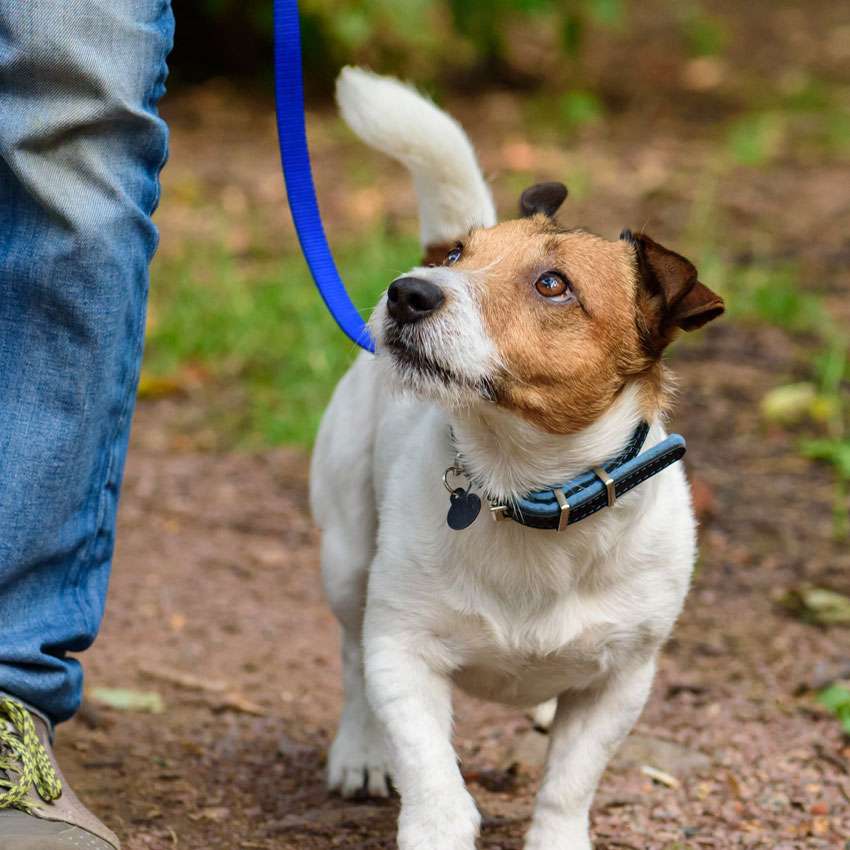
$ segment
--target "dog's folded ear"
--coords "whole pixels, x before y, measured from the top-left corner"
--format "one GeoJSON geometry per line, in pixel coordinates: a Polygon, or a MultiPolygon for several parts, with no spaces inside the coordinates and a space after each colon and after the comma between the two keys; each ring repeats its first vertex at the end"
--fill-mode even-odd
{"type": "Polygon", "coordinates": [[[538,214],[543,214],[548,217],[553,217],[565,200],[568,193],[567,187],[563,183],[557,182],[543,182],[532,186],[524,190],[520,198],[519,207],[521,217],[528,217],[538,214]]]}
{"type": "Polygon", "coordinates": [[[726,308],[723,299],[698,280],[698,272],[694,265],[684,257],[666,248],[644,234],[635,235],[626,229],[619,237],[634,245],[639,279],[639,307],[643,317],[645,340],[651,350],[658,353],[670,342],[678,329],[693,331],[722,314],[726,308]]]}

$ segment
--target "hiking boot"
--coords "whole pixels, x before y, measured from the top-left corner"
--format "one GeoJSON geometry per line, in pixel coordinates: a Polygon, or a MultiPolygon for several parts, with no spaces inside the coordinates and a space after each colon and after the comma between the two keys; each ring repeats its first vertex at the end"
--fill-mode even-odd
{"type": "Polygon", "coordinates": [[[60,771],[51,748],[47,726],[42,719],[11,698],[0,696],[0,849],[5,850],[119,850],[120,844],[116,836],[86,809],[68,785],[60,771]]]}

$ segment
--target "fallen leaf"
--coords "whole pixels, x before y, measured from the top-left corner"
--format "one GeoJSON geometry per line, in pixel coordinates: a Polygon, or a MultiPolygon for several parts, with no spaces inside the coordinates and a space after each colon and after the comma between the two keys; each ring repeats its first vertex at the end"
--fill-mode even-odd
{"type": "Polygon", "coordinates": [[[806,417],[817,396],[817,390],[813,383],[801,382],[776,387],[765,394],[761,400],[760,409],[762,415],[765,420],[782,424],[793,424],[802,420],[806,417]]]}
{"type": "Polygon", "coordinates": [[[189,818],[194,821],[207,820],[217,823],[225,821],[230,815],[230,808],[221,806],[205,807],[198,812],[189,814],[189,818]]]}
{"type": "Polygon", "coordinates": [[[212,695],[207,701],[211,708],[216,711],[231,710],[256,716],[266,716],[269,712],[258,704],[251,701],[239,692],[231,689],[228,683],[220,680],[204,679],[193,674],[173,669],[158,667],[143,667],[142,672],[148,676],[191,690],[196,690],[212,695]]]}
{"type": "Polygon", "coordinates": [[[807,382],[802,382],[775,387],[763,396],[760,406],[761,415],[768,422],[784,425],[793,425],[808,419],[817,422],[828,422],[837,412],[837,402],[835,398],[818,392],[814,384],[807,382]]]}
{"type": "Polygon", "coordinates": [[[258,704],[251,701],[241,694],[237,692],[228,692],[219,699],[214,707],[219,710],[231,710],[246,714],[257,716],[268,716],[268,711],[258,704]]]}
{"type": "Polygon", "coordinates": [[[140,671],[146,675],[187,689],[218,693],[227,690],[228,683],[218,680],[202,678],[193,674],[177,670],[161,667],[155,667],[143,666],[140,671]]]}
{"type": "Polygon", "coordinates": [[[680,783],[677,778],[666,772],[649,765],[641,765],[640,772],[654,781],[671,788],[676,788],[680,787],[680,783]]]}
{"type": "Polygon", "coordinates": [[[845,733],[850,735],[850,688],[840,684],[836,683],[819,692],[818,697],[818,702],[823,705],[833,713],[838,719],[845,733]]]}
{"type": "Polygon", "coordinates": [[[806,622],[821,625],[850,624],[850,598],[837,592],[824,588],[817,587],[806,583],[789,589],[779,597],[779,603],[806,622]]]}
{"type": "Polygon", "coordinates": [[[178,375],[164,376],[155,376],[143,371],[140,377],[137,394],[139,399],[152,399],[161,398],[180,393],[185,390],[185,383],[178,375]]]}
{"type": "Polygon", "coordinates": [[[651,765],[665,773],[681,778],[708,770],[711,766],[711,759],[699,751],[647,734],[633,733],[627,739],[615,757],[615,765],[625,768],[633,768],[645,765],[651,765]]]}
{"type": "Polygon", "coordinates": [[[90,693],[92,699],[102,704],[117,710],[135,712],[162,713],[165,709],[165,705],[159,693],[150,691],[139,691],[123,688],[94,687],[90,693]]]}

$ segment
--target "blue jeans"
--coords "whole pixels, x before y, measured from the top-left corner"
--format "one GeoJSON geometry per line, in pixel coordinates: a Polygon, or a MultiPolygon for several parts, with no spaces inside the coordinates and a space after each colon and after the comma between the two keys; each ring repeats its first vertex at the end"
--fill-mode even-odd
{"type": "Polygon", "coordinates": [[[158,240],[150,217],[159,199],[159,175],[167,153],[167,129],[155,110],[163,91],[174,28],[170,0],[0,0],[0,690],[27,702],[57,723],[73,715],[81,700],[82,670],[73,656],[93,643],[103,614],[113,549],[115,518],[142,351],[149,265],[158,240]]]}

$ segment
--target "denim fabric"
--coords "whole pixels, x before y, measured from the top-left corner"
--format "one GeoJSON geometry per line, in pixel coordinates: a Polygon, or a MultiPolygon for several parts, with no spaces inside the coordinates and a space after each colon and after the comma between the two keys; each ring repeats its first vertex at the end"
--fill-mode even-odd
{"type": "Polygon", "coordinates": [[[170,0],[0,0],[0,690],[21,698],[57,722],[72,716],[81,699],[82,673],[79,662],[68,654],[85,650],[94,640],[102,617],[113,549],[115,517],[142,350],[149,265],[158,237],[150,218],[159,198],[158,177],[167,152],[167,130],[155,110],[163,89],[174,28],[170,0]]]}

